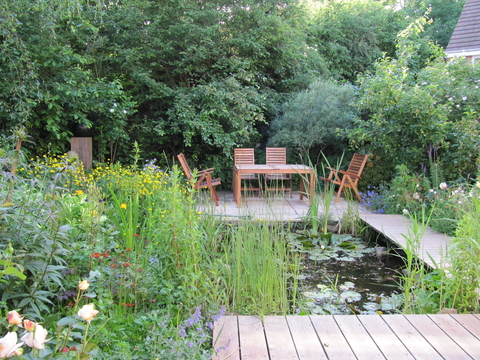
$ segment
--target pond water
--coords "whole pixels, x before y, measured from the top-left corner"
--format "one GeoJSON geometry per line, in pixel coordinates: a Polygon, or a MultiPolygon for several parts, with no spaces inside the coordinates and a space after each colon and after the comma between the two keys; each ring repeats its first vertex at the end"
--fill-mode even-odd
{"type": "Polygon", "coordinates": [[[364,240],[346,235],[334,235],[329,239],[315,239],[315,237],[296,234],[290,244],[292,250],[302,256],[300,273],[298,277],[299,291],[296,314],[356,314],[397,313],[399,308],[402,304],[402,294],[397,276],[401,270],[402,261],[398,257],[389,256],[381,262],[376,253],[375,244],[369,244],[364,240]]]}

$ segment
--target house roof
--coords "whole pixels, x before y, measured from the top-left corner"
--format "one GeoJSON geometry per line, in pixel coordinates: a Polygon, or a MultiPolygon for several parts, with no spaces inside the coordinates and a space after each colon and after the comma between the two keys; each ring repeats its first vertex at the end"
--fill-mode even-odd
{"type": "Polygon", "coordinates": [[[480,53],[480,0],[467,0],[465,4],[460,17],[455,28],[446,50],[447,55],[463,55],[476,54],[480,53]]]}

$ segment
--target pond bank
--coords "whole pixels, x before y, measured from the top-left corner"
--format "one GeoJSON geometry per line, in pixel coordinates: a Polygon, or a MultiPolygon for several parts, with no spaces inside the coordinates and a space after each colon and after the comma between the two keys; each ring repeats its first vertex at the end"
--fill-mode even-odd
{"type": "MultiPolygon", "coordinates": [[[[294,191],[291,198],[287,196],[270,196],[261,198],[253,194],[247,195],[242,202],[243,206],[239,209],[234,201],[233,192],[221,191],[219,195],[219,207],[215,206],[212,200],[208,199],[210,194],[202,191],[203,200],[199,202],[198,208],[199,212],[215,215],[230,223],[245,220],[256,220],[270,222],[300,222],[304,221],[309,209],[309,203],[307,199],[301,200],[298,192],[294,191]]],[[[383,236],[396,247],[406,247],[406,240],[404,236],[408,236],[411,221],[403,215],[374,214],[357,202],[352,202],[358,206],[359,217],[369,226],[383,236]]],[[[450,239],[444,234],[427,228],[421,240],[416,254],[419,259],[432,268],[436,267],[434,263],[445,266],[442,259],[445,255],[450,239]]],[[[332,203],[330,210],[331,219],[338,222],[348,210],[348,202],[342,197],[337,204],[332,203]]]]}

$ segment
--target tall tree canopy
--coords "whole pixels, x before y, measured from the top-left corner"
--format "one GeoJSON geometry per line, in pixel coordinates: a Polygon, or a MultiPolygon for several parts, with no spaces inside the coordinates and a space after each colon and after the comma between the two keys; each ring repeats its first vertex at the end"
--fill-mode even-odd
{"type": "Polygon", "coordinates": [[[357,74],[373,69],[373,65],[377,59],[381,58],[384,52],[393,57],[395,49],[395,39],[398,32],[403,29],[405,25],[402,12],[395,11],[394,6],[386,6],[385,2],[381,1],[347,0],[329,0],[325,1],[313,1],[309,2],[310,14],[310,22],[307,30],[308,36],[307,43],[313,48],[324,58],[332,75],[339,79],[345,79],[351,82],[355,81],[357,74]]]}
{"type": "MultiPolygon", "coordinates": [[[[39,153],[68,151],[72,126],[77,123],[92,125],[96,159],[128,160],[134,139],[140,142],[143,158],[158,157],[163,151],[169,156],[186,151],[191,159],[228,169],[233,146],[251,146],[266,139],[268,125],[276,118],[284,103],[308,88],[315,80],[332,78],[353,83],[358,76],[374,69],[373,64],[385,53],[395,59],[396,34],[406,26],[404,15],[415,4],[397,11],[391,2],[371,0],[326,1],[274,0],[168,0],[50,0],[0,0],[0,137],[21,124],[26,127],[36,145],[25,149],[39,153]]],[[[454,19],[443,13],[434,16],[441,23],[454,19]]],[[[418,14],[410,11],[410,19],[418,14]]]]}

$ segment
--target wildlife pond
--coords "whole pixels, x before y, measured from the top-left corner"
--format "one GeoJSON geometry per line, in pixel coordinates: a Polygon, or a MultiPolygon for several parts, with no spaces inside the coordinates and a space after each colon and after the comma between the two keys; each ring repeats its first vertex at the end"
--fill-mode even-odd
{"type": "Polygon", "coordinates": [[[314,236],[308,233],[296,234],[291,238],[290,245],[292,251],[301,255],[300,272],[298,279],[298,285],[297,314],[358,314],[397,313],[403,302],[399,276],[403,262],[397,255],[386,256],[386,249],[362,239],[346,235],[329,234],[325,236],[320,235],[314,236]]]}

